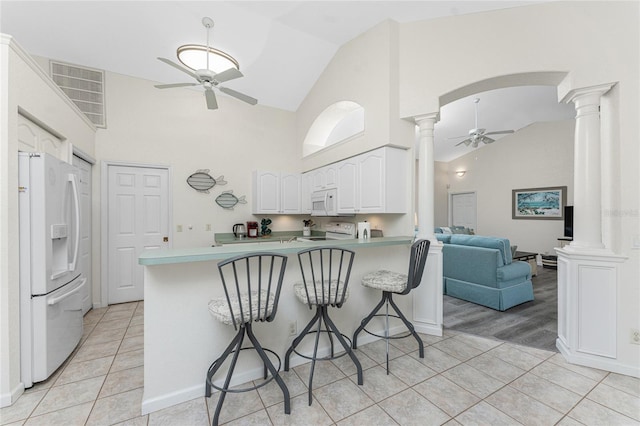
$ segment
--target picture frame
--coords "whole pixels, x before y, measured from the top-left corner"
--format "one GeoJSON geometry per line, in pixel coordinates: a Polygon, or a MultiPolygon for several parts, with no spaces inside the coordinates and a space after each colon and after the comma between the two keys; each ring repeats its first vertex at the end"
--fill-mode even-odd
{"type": "Polygon", "coordinates": [[[567,186],[552,187],[517,189],[512,190],[512,219],[560,220],[564,220],[564,208],[566,205],[567,186]]]}

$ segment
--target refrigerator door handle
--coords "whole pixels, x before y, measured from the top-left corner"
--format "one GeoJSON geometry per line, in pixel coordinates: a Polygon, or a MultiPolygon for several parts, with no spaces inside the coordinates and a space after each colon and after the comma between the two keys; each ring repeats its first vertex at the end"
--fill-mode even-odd
{"type": "Polygon", "coordinates": [[[57,304],[76,293],[80,291],[84,286],[87,280],[88,279],[84,278],[81,281],[80,285],[71,291],[67,293],[57,297],[47,300],[47,304],[49,305],[53,305],[57,304]]]}
{"type": "Polygon", "coordinates": [[[79,191],[77,179],[77,175],[70,173],[68,178],[71,183],[74,200],[75,220],[75,245],[74,250],[73,261],[69,265],[69,271],[75,271],[76,267],[79,250],[80,236],[80,216],[79,195],[79,191]]]}

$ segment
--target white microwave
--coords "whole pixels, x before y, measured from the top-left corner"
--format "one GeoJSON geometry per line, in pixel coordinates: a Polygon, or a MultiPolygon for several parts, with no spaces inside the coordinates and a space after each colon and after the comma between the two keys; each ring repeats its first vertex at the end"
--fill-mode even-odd
{"type": "Polygon", "coordinates": [[[331,189],[316,191],[311,194],[311,216],[353,216],[353,214],[339,214],[337,210],[337,189],[331,189]]]}

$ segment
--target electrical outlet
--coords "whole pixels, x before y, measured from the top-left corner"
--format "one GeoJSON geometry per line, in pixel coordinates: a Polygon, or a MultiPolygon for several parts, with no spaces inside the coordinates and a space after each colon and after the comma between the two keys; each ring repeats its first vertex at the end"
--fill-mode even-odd
{"type": "Polygon", "coordinates": [[[289,336],[296,336],[297,334],[297,322],[294,320],[289,323],[289,336]]]}
{"type": "Polygon", "coordinates": [[[636,329],[631,329],[630,336],[630,343],[640,345],[640,330],[636,329]]]}

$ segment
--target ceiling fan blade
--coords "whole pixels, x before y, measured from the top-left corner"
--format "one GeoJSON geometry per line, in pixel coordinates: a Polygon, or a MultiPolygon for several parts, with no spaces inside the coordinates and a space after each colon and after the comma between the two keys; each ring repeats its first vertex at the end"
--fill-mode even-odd
{"type": "Polygon", "coordinates": [[[236,98],[252,105],[256,105],[258,101],[258,100],[249,96],[236,91],[235,90],[224,87],[219,87],[220,90],[225,93],[236,98]]]}
{"type": "Polygon", "coordinates": [[[455,145],[456,146],[460,146],[458,145],[464,144],[468,147],[471,142],[471,139],[466,139],[462,141],[455,145]]]}
{"type": "Polygon", "coordinates": [[[172,88],[183,87],[196,86],[199,84],[195,83],[177,83],[173,84],[168,84],[154,85],[155,88],[162,89],[172,88]]]}
{"type": "Polygon", "coordinates": [[[205,96],[207,105],[207,109],[214,110],[218,108],[218,106],[216,98],[214,91],[210,88],[205,88],[205,96]]]}
{"type": "Polygon", "coordinates": [[[198,80],[198,76],[195,73],[188,69],[183,67],[180,65],[168,59],[160,57],[157,58],[157,59],[181,71],[191,76],[197,80],[198,80]]]}
{"type": "Polygon", "coordinates": [[[500,131],[494,131],[483,134],[486,135],[491,135],[506,134],[510,134],[516,132],[513,130],[502,130],[500,131]]]}
{"type": "Polygon", "coordinates": [[[235,68],[230,68],[220,73],[216,74],[214,78],[220,83],[238,78],[243,77],[243,75],[240,71],[235,68]]]}

